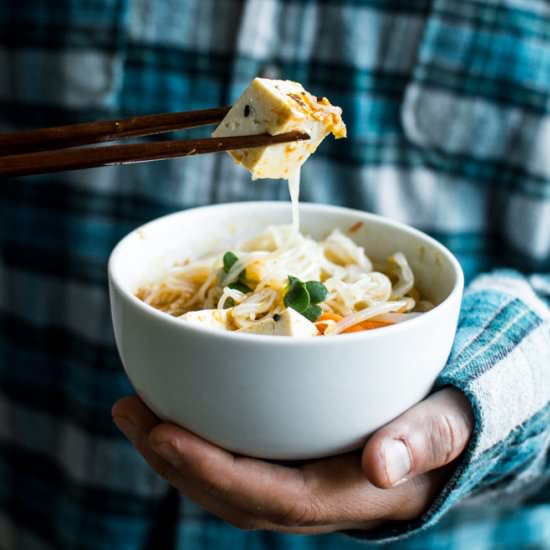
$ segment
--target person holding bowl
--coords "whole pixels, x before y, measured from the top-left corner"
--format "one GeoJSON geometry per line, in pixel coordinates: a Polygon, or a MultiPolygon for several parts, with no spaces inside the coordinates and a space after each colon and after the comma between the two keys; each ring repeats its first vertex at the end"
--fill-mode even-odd
{"type": "Polygon", "coordinates": [[[303,168],[302,198],[373,211],[420,227],[449,247],[460,260],[468,281],[453,351],[432,395],[372,435],[361,452],[290,466],[236,456],[173,425],[161,423],[137,397],[125,397],[113,407],[113,419],[139,452],[124,441],[108,415],[111,404],[132,391],[117,357],[109,316],[105,272],[108,254],[123,234],[156,216],[199,205],[240,200],[288,199],[286,186],[277,181],[250,183],[248,174],[222,154],[120,168],[116,167],[4,181],[0,193],[1,307],[0,417],[1,439],[0,546],[7,548],[358,548],[385,541],[390,548],[543,548],[548,546],[548,458],[550,395],[550,291],[549,36],[550,9],[544,2],[459,2],[444,0],[393,3],[178,0],[152,3],[146,0],[50,3],[35,1],[0,9],[1,42],[0,123],[4,130],[231,104],[254,77],[288,78],[343,107],[348,127],[348,142],[325,143],[303,168]]]}

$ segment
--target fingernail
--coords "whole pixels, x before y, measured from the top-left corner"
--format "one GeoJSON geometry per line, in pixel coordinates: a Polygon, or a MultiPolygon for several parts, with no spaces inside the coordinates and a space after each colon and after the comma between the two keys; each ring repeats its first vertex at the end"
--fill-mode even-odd
{"type": "Polygon", "coordinates": [[[401,440],[388,438],[383,441],[382,448],[382,452],[384,457],[386,473],[389,480],[392,485],[393,486],[401,482],[410,471],[412,466],[409,452],[407,447],[401,440]]]}
{"type": "Polygon", "coordinates": [[[180,455],[172,444],[164,443],[154,447],[155,452],[158,454],[173,466],[179,466],[181,463],[180,455]]]}
{"type": "Polygon", "coordinates": [[[126,417],[112,417],[115,424],[124,435],[132,442],[136,440],[138,434],[138,430],[137,426],[133,423],[126,417]]]}

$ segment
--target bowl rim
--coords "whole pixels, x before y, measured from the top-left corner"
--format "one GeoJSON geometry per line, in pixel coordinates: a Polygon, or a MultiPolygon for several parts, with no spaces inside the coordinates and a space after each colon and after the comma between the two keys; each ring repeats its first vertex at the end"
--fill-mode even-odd
{"type": "Polygon", "coordinates": [[[432,309],[419,316],[405,322],[383,327],[379,330],[365,331],[334,335],[339,337],[316,338],[309,336],[284,337],[271,335],[263,335],[217,330],[183,322],[177,318],[154,308],[142,301],[124,287],[115,276],[115,264],[125,245],[135,234],[146,230],[149,226],[167,223],[169,220],[202,211],[220,210],[246,207],[252,210],[260,208],[290,209],[289,203],[284,201],[240,201],[201,206],[178,211],[156,218],[137,227],[120,239],[111,252],[108,262],[108,278],[110,283],[126,301],[145,314],[196,336],[208,336],[234,342],[242,341],[248,345],[259,345],[272,344],[289,346],[309,343],[317,346],[346,341],[368,340],[374,338],[384,337],[427,322],[458,295],[460,300],[464,285],[464,276],[462,268],[453,253],[437,240],[422,231],[402,222],[384,216],[350,208],[325,204],[299,201],[300,211],[304,210],[349,215],[371,221],[396,228],[428,243],[440,252],[452,266],[455,277],[453,288],[446,298],[432,309]]]}

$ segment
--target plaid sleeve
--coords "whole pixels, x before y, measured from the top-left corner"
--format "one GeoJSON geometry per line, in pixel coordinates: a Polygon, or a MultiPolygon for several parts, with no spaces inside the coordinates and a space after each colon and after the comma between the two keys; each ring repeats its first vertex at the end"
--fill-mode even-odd
{"type": "MultiPolygon", "coordinates": [[[[435,532],[442,524],[453,527],[460,516],[471,512],[484,517],[491,509],[508,510],[535,497],[547,505],[550,495],[541,488],[550,476],[549,457],[550,429],[550,216],[549,98],[550,36],[547,31],[550,18],[550,7],[547,2],[478,2],[458,0],[434,0],[418,51],[416,65],[405,92],[402,119],[405,134],[442,172],[459,164],[464,165],[467,179],[480,184],[484,174],[494,168],[491,183],[494,192],[486,211],[492,213],[499,242],[494,251],[488,248],[481,256],[499,255],[498,266],[517,266],[520,270],[547,274],[525,276],[510,270],[489,271],[473,280],[465,295],[454,347],[434,389],[452,386],[464,393],[472,405],[476,421],[473,435],[451,478],[428,510],[413,522],[399,524],[383,530],[359,535],[370,540],[385,541],[423,531],[435,532]],[[476,166],[465,166],[475,158],[476,166]],[[453,508],[453,513],[442,519],[453,508]]],[[[533,530],[526,526],[518,539],[507,530],[511,547],[526,547],[533,530]]],[[[446,213],[472,206],[460,198],[446,213]]]]}
{"type": "Polygon", "coordinates": [[[466,291],[454,346],[447,364],[436,382],[435,390],[448,386],[456,387],[467,396],[473,408],[475,419],[474,434],[452,477],[428,510],[416,521],[363,535],[370,540],[388,540],[422,531],[435,524],[452,508],[460,504],[467,506],[495,503],[500,496],[517,503],[531,496],[540,489],[541,482],[550,472],[547,460],[550,438],[550,309],[547,304],[550,293],[550,276],[536,275],[526,278],[511,270],[501,270],[476,278],[466,291]]]}

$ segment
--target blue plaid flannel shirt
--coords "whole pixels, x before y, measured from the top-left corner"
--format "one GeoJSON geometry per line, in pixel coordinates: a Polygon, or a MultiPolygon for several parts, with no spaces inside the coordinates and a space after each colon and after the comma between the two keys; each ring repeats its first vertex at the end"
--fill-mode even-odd
{"type": "Polygon", "coordinates": [[[437,385],[455,385],[468,396],[476,413],[476,432],[452,479],[422,518],[361,540],[339,534],[305,537],[236,530],[180,497],[152,472],[111,424],[110,408],[116,399],[131,392],[114,347],[106,290],[106,260],[113,245],[128,231],[153,217],[189,207],[223,201],[274,199],[287,200],[287,188],[278,181],[250,182],[248,174],[223,155],[0,181],[0,548],[9,550],[70,549],[348,549],[386,543],[397,550],[455,548],[550,548],[550,308],[550,4],[545,0],[199,0],[30,0],[0,3],[0,131],[149,113],[192,109],[231,103],[255,75],[294,79],[343,107],[350,138],[339,142],[328,140],[303,169],[302,199],[362,208],[408,222],[434,235],[457,254],[471,283],[466,292],[454,350],[437,385]]]}

